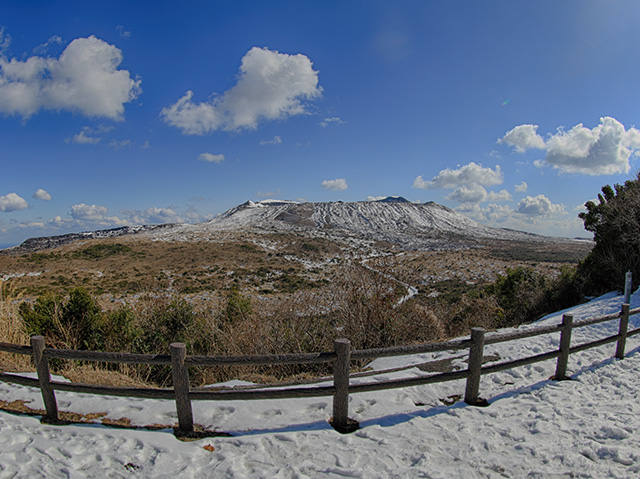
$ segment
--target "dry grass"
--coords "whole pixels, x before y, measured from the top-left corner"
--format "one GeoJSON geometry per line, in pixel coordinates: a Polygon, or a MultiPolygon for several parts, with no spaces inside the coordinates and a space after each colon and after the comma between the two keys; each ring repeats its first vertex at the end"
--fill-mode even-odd
{"type": "MultiPolygon", "coordinates": [[[[12,285],[0,280],[0,342],[24,345],[29,344],[29,338],[27,334],[22,320],[18,311],[20,300],[20,295],[12,285]]],[[[5,353],[0,353],[0,368],[4,371],[19,371],[32,370],[31,360],[28,356],[5,353]]]]}
{"type": "Polygon", "coordinates": [[[61,247],[36,253],[16,254],[0,254],[0,271],[29,296],[35,296],[47,292],[64,293],[73,287],[81,286],[94,294],[106,293],[116,297],[149,292],[173,292],[181,294],[203,293],[223,289],[234,283],[255,294],[265,291],[279,293],[291,286],[291,281],[282,282],[283,275],[300,280],[295,283],[295,288],[309,288],[326,276],[324,271],[310,271],[301,264],[302,260],[322,262],[338,254],[338,247],[329,241],[306,239],[278,234],[256,239],[242,236],[226,237],[218,241],[170,242],[127,237],[75,242],[61,247]]]}
{"type": "MultiPolygon", "coordinates": [[[[444,293],[450,281],[467,288],[471,282],[480,285],[493,281],[497,275],[517,266],[535,267],[537,271],[553,276],[565,262],[583,256],[591,246],[578,244],[520,245],[495,243],[473,249],[401,253],[366,262],[366,267],[348,259],[353,252],[337,242],[278,233],[257,235],[239,234],[201,241],[153,241],[137,236],[75,242],[56,249],[20,255],[0,255],[0,272],[12,277],[10,285],[0,280],[0,341],[28,345],[28,338],[18,311],[19,302],[46,292],[67,293],[72,287],[81,286],[94,295],[99,295],[102,310],[118,309],[124,302],[132,308],[141,326],[150,327],[143,320],[162,299],[187,298],[214,337],[207,354],[269,354],[331,350],[335,337],[347,335],[357,349],[442,340],[457,334],[465,334],[471,326],[494,327],[498,311],[497,305],[487,298],[479,300],[465,296],[453,305],[427,300],[431,292],[444,293]],[[231,322],[224,322],[225,295],[232,285],[251,300],[252,312],[231,322]],[[407,290],[398,280],[419,288],[421,295],[398,306],[394,306],[407,290]]],[[[272,381],[327,373],[326,367],[306,369],[298,366],[278,367],[228,367],[194,371],[194,383],[205,384],[235,378],[272,381]]],[[[65,376],[75,382],[137,386],[149,385],[149,374],[132,366],[119,365],[117,371],[108,371],[94,365],[79,365],[61,370],[65,376]]],[[[29,357],[0,354],[0,368],[22,370],[31,368],[29,357]]]]}
{"type": "Polygon", "coordinates": [[[112,371],[100,368],[97,364],[80,364],[74,362],[69,364],[60,374],[71,381],[77,383],[89,384],[107,386],[138,387],[145,388],[154,387],[154,386],[136,377],[135,372],[133,368],[125,369],[121,371],[112,371]]]}

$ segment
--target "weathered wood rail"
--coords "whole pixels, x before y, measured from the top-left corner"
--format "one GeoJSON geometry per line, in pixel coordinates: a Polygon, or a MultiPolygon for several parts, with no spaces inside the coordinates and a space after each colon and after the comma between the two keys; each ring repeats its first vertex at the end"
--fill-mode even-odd
{"type": "Polygon", "coordinates": [[[249,400],[333,396],[333,416],[330,420],[333,427],[340,432],[350,432],[359,426],[348,417],[349,394],[423,385],[466,378],[465,403],[472,405],[487,405],[479,396],[481,376],[492,373],[557,358],[554,380],[566,379],[568,361],[571,354],[610,343],[617,342],[615,358],[624,359],[626,339],[640,333],[640,328],[628,331],[629,316],[640,313],[640,308],[630,310],[629,303],[624,303],[619,313],[574,321],[572,315],[564,314],[561,324],[540,326],[519,330],[486,334],[483,328],[473,328],[469,339],[457,339],[444,342],[397,347],[350,351],[350,341],[338,338],[334,343],[334,351],[317,353],[240,356],[209,356],[187,355],[185,345],[181,343],[171,343],[169,355],[157,355],[71,350],[47,348],[43,336],[32,336],[30,346],[0,343],[0,351],[33,356],[38,380],[13,374],[0,373],[0,381],[40,388],[45,406],[44,422],[58,422],[58,411],[55,391],[64,391],[128,397],[175,400],[178,419],[177,434],[189,435],[195,432],[191,400],[249,400]],[[318,379],[316,383],[333,380],[333,385],[316,385],[312,383],[284,388],[280,385],[259,385],[234,388],[190,388],[188,366],[263,365],[325,363],[334,363],[334,377],[318,379]],[[173,389],[114,387],[52,381],[47,360],[53,358],[71,360],[172,366],[173,389]],[[350,365],[352,360],[357,360],[425,353],[468,350],[468,369],[395,380],[350,384],[350,365]],[[483,366],[483,350],[486,345],[560,332],[559,348],[541,354],[483,366]],[[613,320],[619,320],[618,334],[571,347],[571,334],[574,329],[613,320]]]}

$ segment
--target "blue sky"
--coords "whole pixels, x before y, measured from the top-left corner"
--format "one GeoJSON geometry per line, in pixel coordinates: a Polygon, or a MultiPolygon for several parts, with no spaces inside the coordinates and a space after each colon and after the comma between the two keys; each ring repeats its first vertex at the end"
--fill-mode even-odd
{"type": "Polygon", "coordinates": [[[640,55],[640,1],[335,1],[29,2],[6,0],[0,6],[0,245],[16,244],[27,238],[132,224],[206,220],[246,200],[273,198],[307,201],[359,201],[396,194],[418,202],[437,201],[485,224],[557,236],[587,236],[577,215],[585,201],[594,199],[602,186],[634,178],[640,163],[639,101],[640,55]]]}

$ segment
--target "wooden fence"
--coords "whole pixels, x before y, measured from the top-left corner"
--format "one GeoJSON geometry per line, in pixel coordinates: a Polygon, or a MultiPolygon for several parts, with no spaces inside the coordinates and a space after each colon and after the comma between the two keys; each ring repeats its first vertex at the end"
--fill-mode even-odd
{"type": "Polygon", "coordinates": [[[333,396],[333,416],[329,421],[337,431],[345,433],[357,429],[358,424],[349,418],[348,411],[349,394],[415,386],[461,379],[466,379],[464,402],[471,405],[487,405],[479,396],[480,379],[482,375],[557,358],[555,380],[565,379],[570,354],[617,341],[615,358],[624,358],[626,338],[640,333],[640,328],[628,331],[629,316],[640,313],[640,308],[630,310],[629,303],[624,303],[619,313],[575,321],[572,315],[565,314],[560,325],[539,326],[521,330],[485,334],[484,328],[473,328],[469,339],[457,339],[445,342],[386,348],[351,351],[349,340],[337,339],[334,344],[334,351],[321,353],[243,356],[208,356],[186,355],[185,344],[173,342],[170,346],[171,355],[155,355],[56,349],[46,347],[43,336],[32,336],[30,346],[0,343],[0,351],[17,354],[32,355],[39,379],[30,378],[0,372],[0,381],[41,388],[46,412],[42,422],[58,422],[58,412],[55,390],[141,398],[168,399],[175,401],[178,419],[177,435],[194,435],[194,425],[191,400],[245,400],[333,396]],[[190,388],[188,366],[256,365],[275,365],[334,362],[333,385],[303,386],[284,388],[280,385],[260,385],[221,389],[190,388]],[[53,358],[71,360],[156,365],[168,365],[172,367],[173,389],[111,387],[52,381],[47,360],[53,358]],[[468,350],[468,369],[403,379],[350,384],[350,378],[384,373],[392,370],[350,375],[350,361],[414,354],[464,350],[468,350]],[[548,334],[560,331],[559,347],[551,351],[529,357],[483,366],[483,347],[488,345],[548,334]],[[571,347],[572,329],[619,319],[619,334],[571,347]]]}

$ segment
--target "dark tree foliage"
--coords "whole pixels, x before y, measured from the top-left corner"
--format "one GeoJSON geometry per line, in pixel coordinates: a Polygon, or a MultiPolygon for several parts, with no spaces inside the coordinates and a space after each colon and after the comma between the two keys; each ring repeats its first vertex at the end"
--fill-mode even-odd
{"type": "Polygon", "coordinates": [[[585,204],[587,211],[579,214],[586,230],[594,233],[594,248],[581,264],[579,270],[584,279],[587,294],[598,294],[615,289],[622,289],[626,271],[632,271],[634,289],[640,284],[640,172],[635,179],[626,181],[623,185],[615,184],[613,188],[607,185],[602,188],[602,193],[598,195],[598,203],[590,201],[585,204]]]}

